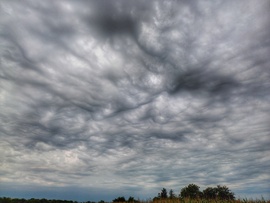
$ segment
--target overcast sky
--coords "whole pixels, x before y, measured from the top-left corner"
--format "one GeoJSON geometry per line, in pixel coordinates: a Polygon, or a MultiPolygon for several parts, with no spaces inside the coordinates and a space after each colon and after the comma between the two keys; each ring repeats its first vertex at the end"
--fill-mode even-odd
{"type": "Polygon", "coordinates": [[[192,182],[200,186],[202,190],[209,186],[226,185],[239,197],[270,198],[270,12],[270,0],[261,0],[183,1],[103,0],[90,1],[84,0],[45,0],[0,0],[0,188],[0,196],[50,198],[82,200],[102,200],[110,201],[116,197],[121,196],[145,199],[156,196],[163,187],[174,190],[177,196],[181,188],[192,182]]]}

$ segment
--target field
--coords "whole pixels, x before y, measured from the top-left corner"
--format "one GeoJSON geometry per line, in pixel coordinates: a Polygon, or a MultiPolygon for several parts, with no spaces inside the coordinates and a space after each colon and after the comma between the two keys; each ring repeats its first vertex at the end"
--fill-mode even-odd
{"type": "MultiPolygon", "coordinates": [[[[131,202],[126,201],[124,202],[112,202],[115,203],[270,203],[270,200],[265,200],[264,198],[258,199],[241,199],[231,200],[205,199],[192,199],[186,198],[182,199],[178,198],[173,198],[175,199],[163,199],[143,201],[144,200],[135,200],[131,202]]],[[[100,201],[98,202],[88,201],[82,202],[67,200],[58,200],[52,199],[54,200],[48,199],[37,199],[33,198],[29,199],[23,199],[4,197],[0,197],[0,203],[113,203],[111,202],[100,201]]]]}
{"type": "MultiPolygon", "coordinates": [[[[174,199],[169,199],[161,200],[163,199],[152,201],[147,202],[150,203],[270,203],[270,200],[258,199],[245,199],[227,200],[222,200],[214,199],[210,200],[206,199],[188,199],[190,198],[182,199],[176,198],[174,199]]],[[[142,202],[139,203],[143,203],[143,200],[142,202]]]]}

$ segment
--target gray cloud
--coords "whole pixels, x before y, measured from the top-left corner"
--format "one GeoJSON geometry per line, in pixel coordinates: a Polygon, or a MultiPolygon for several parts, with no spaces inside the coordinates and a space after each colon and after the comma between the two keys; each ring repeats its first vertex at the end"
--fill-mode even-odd
{"type": "MultiPolygon", "coordinates": [[[[141,196],[145,198],[152,197],[163,187],[173,188],[177,192],[188,183],[198,183],[202,188],[219,184],[225,184],[239,195],[258,197],[263,195],[268,199],[269,185],[269,129],[270,62],[269,25],[269,1],[254,2],[250,1],[202,1],[198,2],[184,1],[154,1],[146,3],[142,1],[77,1],[39,2],[28,0],[24,2],[1,0],[0,5],[0,79],[0,91],[1,181],[3,186],[11,189],[5,193],[11,195],[12,188],[33,185],[45,189],[51,186],[59,188],[59,192],[77,187],[97,191],[94,187],[112,192],[105,198],[111,201],[112,194],[141,196]]],[[[17,195],[25,195],[25,190],[17,195]]],[[[77,198],[75,193],[72,198],[77,198]]]]}

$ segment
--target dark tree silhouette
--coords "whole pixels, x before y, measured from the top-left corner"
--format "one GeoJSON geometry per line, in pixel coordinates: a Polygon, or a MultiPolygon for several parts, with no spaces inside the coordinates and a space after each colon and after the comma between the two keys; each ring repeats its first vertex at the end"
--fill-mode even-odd
{"type": "Polygon", "coordinates": [[[135,198],[130,196],[127,201],[129,203],[134,203],[138,202],[138,201],[134,199],[135,198]]]}
{"type": "Polygon", "coordinates": [[[230,191],[228,187],[224,185],[224,186],[217,185],[216,189],[217,193],[217,197],[220,199],[233,200],[235,199],[234,193],[230,191]]]}
{"type": "Polygon", "coordinates": [[[203,197],[207,199],[213,199],[217,197],[217,192],[216,188],[211,187],[207,187],[204,191],[203,189],[203,197]]]}
{"type": "Polygon", "coordinates": [[[125,197],[119,197],[115,199],[114,198],[113,202],[126,202],[125,197]]]}
{"type": "Polygon", "coordinates": [[[201,193],[199,189],[200,187],[195,184],[189,184],[189,185],[181,189],[181,190],[180,194],[181,198],[193,198],[200,197],[201,195],[201,193]]]}
{"type": "Polygon", "coordinates": [[[234,200],[235,198],[234,193],[230,191],[228,187],[227,186],[223,186],[217,185],[217,187],[209,187],[204,190],[203,191],[203,197],[207,199],[215,199],[230,200],[234,200]]]}
{"type": "Polygon", "coordinates": [[[162,198],[168,198],[167,191],[164,187],[161,191],[160,196],[162,198]]]}
{"type": "Polygon", "coordinates": [[[172,199],[176,197],[172,189],[170,189],[169,194],[169,198],[172,199]]]}

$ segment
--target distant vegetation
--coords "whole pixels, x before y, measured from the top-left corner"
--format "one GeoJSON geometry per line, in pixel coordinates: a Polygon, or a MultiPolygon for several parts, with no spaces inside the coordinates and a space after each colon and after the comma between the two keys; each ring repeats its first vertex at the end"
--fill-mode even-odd
{"type": "MultiPolygon", "coordinates": [[[[236,201],[234,193],[226,186],[217,185],[217,187],[209,187],[202,191],[199,190],[200,187],[195,184],[190,184],[180,190],[180,194],[176,195],[172,189],[167,192],[167,188],[163,188],[157,196],[152,199],[146,201],[136,200],[132,196],[127,199],[123,196],[116,198],[111,202],[116,203],[270,203],[270,202],[263,199],[258,200],[238,199],[236,201]]],[[[38,199],[33,198],[29,199],[24,199],[4,197],[0,197],[0,203],[78,203],[77,201],[63,200],[38,199]]],[[[89,201],[83,202],[79,202],[82,203],[107,203],[102,200],[98,202],[89,201]]]]}

